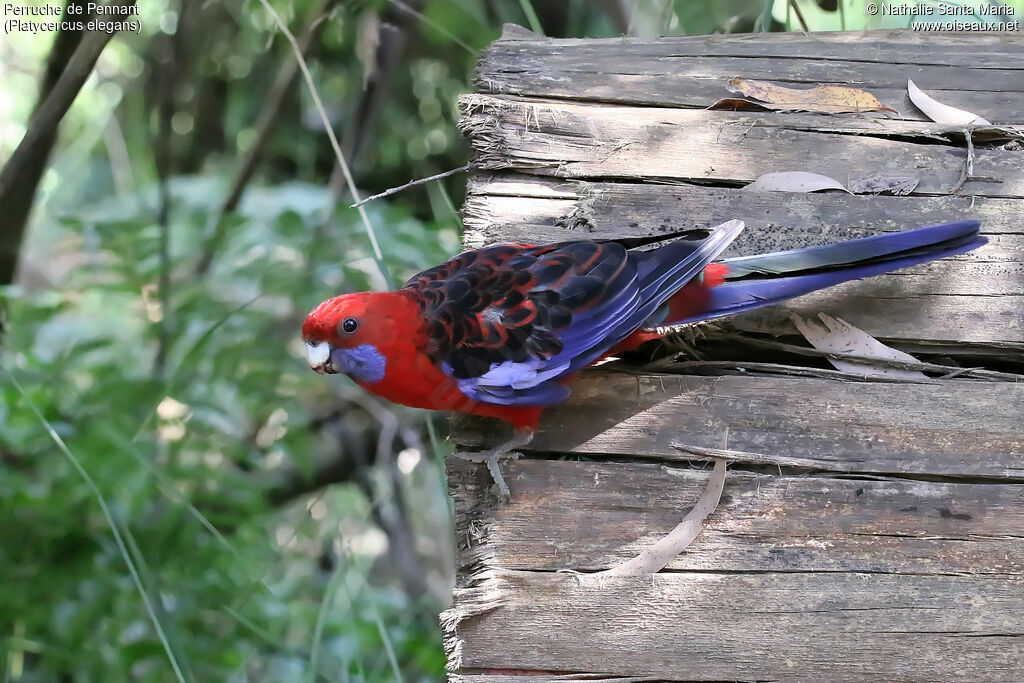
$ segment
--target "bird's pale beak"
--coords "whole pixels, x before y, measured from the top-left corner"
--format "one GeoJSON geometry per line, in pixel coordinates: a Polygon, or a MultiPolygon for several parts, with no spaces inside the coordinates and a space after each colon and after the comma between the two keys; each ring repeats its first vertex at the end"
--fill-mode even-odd
{"type": "Polygon", "coordinates": [[[306,343],[306,347],[309,364],[312,370],[320,374],[328,373],[333,375],[336,371],[331,362],[331,354],[332,348],[330,344],[309,339],[306,343]]]}

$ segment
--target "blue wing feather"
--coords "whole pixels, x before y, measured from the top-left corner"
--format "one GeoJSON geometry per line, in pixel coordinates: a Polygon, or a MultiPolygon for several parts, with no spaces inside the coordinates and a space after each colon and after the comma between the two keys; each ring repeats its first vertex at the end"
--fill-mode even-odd
{"type": "Polygon", "coordinates": [[[548,359],[496,364],[481,377],[460,381],[460,389],[474,399],[511,405],[546,405],[563,400],[566,393],[553,387],[565,388],[559,379],[592,363],[638,328],[646,318],[728,246],[742,230],[742,223],[734,221],[696,239],[681,240],[650,252],[628,252],[628,277],[607,290],[612,294],[573,318],[571,324],[557,334],[563,345],[562,350],[548,359]]]}

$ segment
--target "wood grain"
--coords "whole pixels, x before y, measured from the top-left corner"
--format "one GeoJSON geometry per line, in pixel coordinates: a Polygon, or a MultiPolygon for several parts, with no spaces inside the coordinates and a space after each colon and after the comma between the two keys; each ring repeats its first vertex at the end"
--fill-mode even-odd
{"type": "Polygon", "coordinates": [[[955,197],[906,197],[748,192],[712,187],[565,181],[502,175],[482,178],[472,183],[466,205],[467,246],[477,246],[510,238],[543,243],[568,239],[658,235],[693,228],[714,226],[732,218],[742,219],[747,226],[726,257],[835,242],[873,234],[970,217],[980,219],[990,243],[974,252],[810,294],[779,306],[731,319],[740,329],[793,333],[788,317],[794,312],[812,316],[821,310],[844,318],[878,338],[941,342],[1014,343],[1024,338],[1024,239],[1016,200],[955,197]]]}
{"type": "MultiPolygon", "coordinates": [[[[863,135],[787,126],[787,119],[774,114],[595,105],[587,103],[522,99],[507,96],[471,95],[461,98],[463,114],[460,124],[475,152],[475,165],[484,170],[524,170],[534,174],[573,178],[661,179],[692,182],[745,184],[768,172],[795,170],[824,174],[846,183],[849,178],[912,173],[921,179],[914,193],[921,195],[953,194],[958,188],[967,155],[966,146],[909,141],[866,134],[884,128],[885,122],[871,123],[863,135]]],[[[974,175],[981,179],[964,182],[963,193],[997,197],[1024,197],[1024,166],[1021,151],[988,146],[974,148],[974,175]]]]}
{"type": "MultiPolygon", "coordinates": [[[[687,229],[712,227],[735,217],[745,222],[746,229],[725,256],[794,248],[963,219],[979,219],[983,234],[993,237],[997,235],[1024,236],[1018,200],[967,196],[918,196],[850,195],[843,193],[810,193],[740,192],[734,189],[686,184],[680,185],[580,181],[498,173],[480,175],[470,182],[465,210],[467,247],[478,246],[518,235],[549,241],[588,238],[608,239],[624,235],[651,236],[687,229]]],[[[1012,243],[1013,255],[1019,256],[1019,242],[1012,243]]]]}
{"type": "MultiPolygon", "coordinates": [[[[692,546],[668,565],[668,570],[759,572],[851,572],[921,574],[1003,574],[1024,576],[1024,488],[1018,484],[949,483],[877,477],[843,478],[818,474],[797,476],[734,470],[728,472],[722,503],[692,546]]],[[[510,504],[496,508],[488,492],[490,483],[483,471],[460,460],[449,463],[449,476],[460,508],[479,510],[474,523],[484,533],[488,566],[527,571],[601,571],[630,558],[671,530],[700,497],[711,467],[625,462],[600,462],[524,459],[502,467],[514,494],[510,504]]]]}
{"type": "MultiPolygon", "coordinates": [[[[538,435],[523,451],[621,455],[669,460],[687,459],[676,446],[735,451],[734,459],[760,464],[774,464],[838,472],[1024,478],[1024,434],[1019,407],[1024,405],[1024,384],[950,380],[925,384],[864,383],[788,377],[638,375],[590,369],[572,384],[573,398],[545,412],[538,435]]],[[[467,421],[454,435],[457,444],[479,443],[483,432],[491,439],[502,438],[489,420],[467,421]]]]}
{"type": "Polygon", "coordinates": [[[1019,114],[1024,108],[1024,37],[1016,33],[964,38],[965,34],[894,31],[871,31],[761,37],[741,35],[674,37],[653,41],[622,39],[590,40],[553,40],[520,34],[496,43],[482,55],[478,68],[478,86],[482,92],[651,106],[705,108],[730,95],[725,86],[732,77],[773,81],[791,87],[837,84],[867,89],[906,120],[927,120],[906,95],[906,79],[910,79],[944,103],[978,113],[997,123],[1022,123],[1019,114]]]}
{"type": "Polygon", "coordinates": [[[453,666],[469,670],[520,669],[553,672],[583,671],[624,676],[649,676],[664,680],[794,680],[798,681],[955,680],[1018,681],[1024,650],[1024,625],[1020,609],[1024,578],[996,576],[930,576],[853,573],[767,573],[699,572],[663,573],[635,579],[609,579],[602,585],[585,585],[572,575],[546,572],[494,571],[484,589],[505,597],[499,608],[459,621],[446,635],[453,666]]]}
{"type": "MultiPolygon", "coordinates": [[[[662,361],[657,374],[614,367],[587,370],[574,382],[572,399],[549,410],[521,460],[501,464],[513,499],[499,506],[484,467],[449,459],[459,553],[454,605],[442,617],[452,682],[773,680],[1016,681],[1024,662],[1024,382],[951,379],[896,383],[760,374],[686,375],[699,369],[662,361]],[[663,572],[643,578],[582,579],[568,572],[601,571],[633,556],[674,527],[704,489],[711,455],[731,460],[722,502],[696,541],[663,572]]],[[[467,248],[507,240],[536,242],[654,236],[741,219],[747,228],[725,256],[781,250],[977,217],[990,244],[969,254],[837,287],[729,320],[732,330],[792,335],[788,315],[829,312],[903,349],[975,359],[1005,372],[1019,371],[1024,359],[1024,135],[1024,35],[908,32],[730,35],[660,39],[551,40],[512,26],[480,57],[477,93],[463,98],[461,127],[474,151],[464,215],[467,248]],[[800,88],[828,82],[864,88],[900,112],[896,116],[707,111],[735,76],[800,88]],[[842,181],[912,174],[921,180],[910,196],[752,192],[741,188],[761,174],[791,170],[819,172],[842,181]],[[927,122],[906,96],[907,77],[944,103],[981,114],[999,126],[971,132],[973,177],[966,178],[968,152],[964,130],[927,122]]],[[[474,448],[504,440],[507,427],[479,418],[454,423],[455,447],[474,448]]],[[[761,348],[735,343],[713,358],[729,360],[704,372],[724,372],[761,348]]]]}

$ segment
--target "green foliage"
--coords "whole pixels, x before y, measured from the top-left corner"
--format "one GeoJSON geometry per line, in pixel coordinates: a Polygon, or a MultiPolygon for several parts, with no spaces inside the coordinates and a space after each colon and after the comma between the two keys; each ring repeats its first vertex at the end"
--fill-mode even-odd
{"type": "MultiPolygon", "coordinates": [[[[162,680],[171,678],[166,655],[144,612],[96,496],[29,407],[34,404],[99,487],[128,543],[130,553],[177,659],[198,680],[293,680],[308,667],[315,624],[330,576],[320,565],[334,562],[340,586],[321,626],[319,666],[327,679],[387,680],[392,672],[381,637],[386,636],[406,677],[437,676],[443,665],[435,619],[439,602],[412,601],[394,586],[367,583],[381,554],[380,533],[367,522],[368,500],[348,485],[329,490],[316,500],[278,510],[266,498],[266,483],[290,468],[309,469],[319,455],[339,447],[329,436],[309,428],[327,405],[356,397],[356,388],[332,385],[307,370],[295,335],[303,313],[332,291],[370,288],[376,283],[364,236],[352,210],[337,213],[325,234],[319,228],[328,204],[326,189],[298,183],[251,191],[207,279],[188,278],[198,242],[223,188],[213,179],[184,178],[174,183],[174,287],[167,307],[156,298],[159,230],[148,207],[134,212],[110,201],[50,227],[52,259],[71,263],[56,286],[43,290],[9,289],[3,298],[9,322],[1,364],[18,382],[4,381],[0,431],[5,475],[0,481],[0,627],[9,668],[16,660],[25,680],[49,680],[58,672],[73,672],[82,680],[162,680]],[[153,361],[159,331],[169,320],[167,372],[155,375],[153,361]]],[[[370,205],[371,219],[389,231],[389,264],[400,277],[447,256],[457,245],[453,227],[422,223],[398,206],[370,205]]],[[[443,495],[437,464],[424,464],[413,477],[433,498],[443,495]]],[[[446,507],[435,521],[447,533],[446,507]]]]}

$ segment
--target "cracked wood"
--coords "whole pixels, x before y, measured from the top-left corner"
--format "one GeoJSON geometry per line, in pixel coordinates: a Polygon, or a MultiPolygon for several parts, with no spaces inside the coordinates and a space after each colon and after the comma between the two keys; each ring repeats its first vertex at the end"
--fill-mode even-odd
{"type": "Polygon", "coordinates": [[[480,92],[658,107],[707,108],[720,99],[732,96],[725,87],[732,76],[771,81],[796,87],[826,84],[846,85],[868,89],[886,105],[899,111],[901,120],[928,120],[912,103],[905,89],[908,76],[947,105],[981,113],[992,122],[1022,124],[1018,113],[1024,109],[1024,38],[1018,34],[964,34],[884,31],[773,35],[769,37],[742,35],[671,37],[653,41],[629,39],[581,40],[554,40],[513,30],[485,51],[479,62],[477,80],[480,92]]]}
{"type": "Polygon", "coordinates": [[[519,669],[546,671],[582,671],[623,676],[650,676],[662,680],[793,680],[798,681],[955,680],[1018,681],[1024,646],[1024,626],[1020,611],[1024,578],[995,576],[929,576],[850,573],[732,573],[725,571],[662,573],[640,578],[610,578],[601,586],[585,586],[569,573],[495,571],[486,588],[510,599],[482,617],[462,621],[449,636],[449,651],[458,655],[453,663],[466,670],[519,669]]]}
{"type": "MultiPolygon", "coordinates": [[[[667,566],[669,571],[804,572],[854,572],[908,574],[996,574],[1024,576],[1024,487],[1017,484],[984,484],[917,481],[887,477],[849,479],[830,475],[782,475],[730,469],[721,504],[693,544],[667,566]]],[[[499,509],[487,504],[489,481],[482,469],[453,462],[449,472],[462,509],[478,509],[477,526],[485,530],[483,549],[488,566],[527,571],[600,571],[628,559],[669,532],[700,495],[711,467],[627,462],[598,462],[525,459],[506,464],[505,475],[514,492],[510,505],[499,509]]],[[[465,559],[475,561],[476,555],[466,538],[465,559]]]]}
{"type": "MultiPolygon", "coordinates": [[[[452,680],[462,683],[524,683],[536,680],[1016,680],[1024,666],[1024,479],[1024,383],[952,379],[896,384],[780,376],[639,374],[600,369],[583,372],[569,401],[547,412],[523,459],[501,465],[512,490],[512,503],[497,508],[484,468],[457,461],[448,463],[460,554],[454,605],[442,618],[452,680]],[[559,570],[598,571],[627,559],[675,526],[703,489],[709,454],[732,460],[721,505],[693,545],[661,574],[587,585],[559,570]]],[[[893,32],[686,37],[657,40],[552,40],[510,27],[480,58],[477,94],[464,97],[462,127],[475,151],[464,213],[467,247],[508,240],[533,242],[655,235],[742,219],[748,227],[726,256],[786,249],[966,218],[979,218],[990,244],[970,254],[842,286],[732,320],[739,330],[792,334],[789,312],[834,314],[903,349],[993,359],[993,368],[1019,371],[1024,345],[1024,148],[1024,36],[893,32]],[[797,87],[831,83],[864,88],[901,113],[897,116],[705,111],[715,101],[732,96],[724,86],[734,75],[797,87]],[[820,172],[842,182],[900,174],[921,178],[911,196],[751,192],[740,188],[761,174],[789,170],[820,172]],[[905,95],[908,76],[944,103],[982,115],[999,125],[974,131],[973,178],[962,183],[968,156],[963,129],[927,122],[905,95]]],[[[457,422],[452,436],[459,447],[496,442],[506,434],[491,421],[457,422]]]]}
{"type": "Polygon", "coordinates": [[[658,235],[686,229],[711,227],[739,215],[747,226],[725,257],[822,244],[969,217],[979,218],[990,244],[968,254],[813,293],[784,304],[730,319],[731,324],[742,329],[794,333],[788,317],[794,311],[806,316],[825,311],[838,315],[879,338],[940,342],[1019,343],[1024,337],[1024,241],[1018,200],[996,198],[855,196],[845,194],[749,192],[713,187],[570,181],[502,175],[480,177],[471,183],[464,213],[469,247],[513,238],[541,243],[571,239],[658,235]]]}
{"type": "MultiPolygon", "coordinates": [[[[833,132],[825,121],[817,131],[791,127],[776,114],[596,105],[576,102],[527,100],[503,96],[471,95],[462,97],[463,115],[460,124],[473,145],[476,166],[485,170],[521,170],[540,175],[589,179],[640,178],[725,184],[748,184],[764,173],[791,170],[819,173],[844,182],[862,177],[913,173],[921,178],[914,195],[953,194],[958,188],[968,150],[955,145],[833,132]]],[[[976,179],[963,183],[962,194],[1024,198],[1024,167],[1021,150],[976,146],[973,166],[976,179]]],[[[876,121],[877,130],[884,129],[884,122],[876,121]]]]}
{"type": "MultiPolygon", "coordinates": [[[[608,454],[676,461],[690,458],[675,446],[734,451],[734,458],[749,463],[857,473],[1024,479],[1024,432],[1018,407],[1024,405],[1024,383],[999,383],[950,379],[928,384],[856,382],[788,377],[653,375],[635,375],[592,368],[573,382],[571,399],[546,411],[539,432],[523,453],[570,452],[595,455],[608,454]]],[[[457,444],[480,443],[482,434],[499,433],[488,420],[469,420],[454,434],[457,444]]]]}

